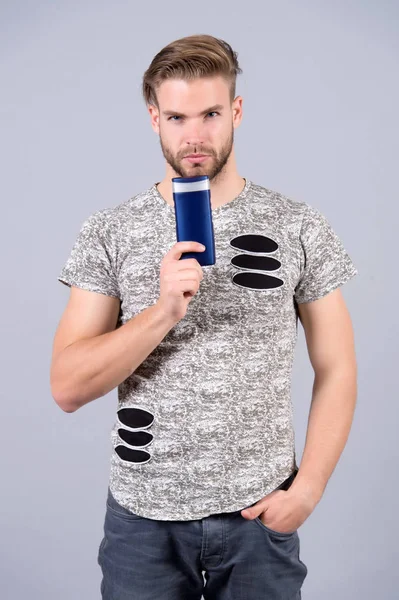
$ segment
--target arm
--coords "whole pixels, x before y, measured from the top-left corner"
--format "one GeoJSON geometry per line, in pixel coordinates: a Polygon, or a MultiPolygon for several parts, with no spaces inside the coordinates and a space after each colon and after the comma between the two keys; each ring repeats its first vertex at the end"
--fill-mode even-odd
{"type": "Polygon", "coordinates": [[[66,412],[73,412],[89,402],[106,394],[132,374],[162,340],[175,324],[165,317],[158,303],[150,306],[120,327],[115,329],[119,312],[120,299],[72,286],[70,298],[57,329],[54,340],[50,379],[52,396],[58,405],[66,412]]]}
{"type": "Polygon", "coordinates": [[[304,329],[309,356],[315,375],[305,446],[298,473],[292,485],[291,489],[312,499],[315,505],[320,500],[329,479],[347,442],[354,414],[357,392],[357,370],[352,323],[340,288],[313,302],[298,304],[299,316],[304,329]]]}

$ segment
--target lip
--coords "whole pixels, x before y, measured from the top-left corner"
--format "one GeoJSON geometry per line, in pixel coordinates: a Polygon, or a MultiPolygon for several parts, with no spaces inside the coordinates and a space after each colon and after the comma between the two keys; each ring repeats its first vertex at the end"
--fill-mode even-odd
{"type": "Polygon", "coordinates": [[[184,157],[184,158],[191,162],[202,162],[208,158],[210,156],[208,155],[188,155],[184,157]]]}

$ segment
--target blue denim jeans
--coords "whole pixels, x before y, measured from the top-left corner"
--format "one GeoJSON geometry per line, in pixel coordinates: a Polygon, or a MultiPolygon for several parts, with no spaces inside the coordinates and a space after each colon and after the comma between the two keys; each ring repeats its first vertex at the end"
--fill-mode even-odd
{"type": "MultiPolygon", "coordinates": [[[[165,521],[149,519],[134,514],[117,503],[108,488],[103,536],[98,553],[98,563],[102,569],[101,594],[102,600],[202,600],[301,600],[301,585],[307,574],[307,567],[299,558],[300,545],[298,532],[282,533],[270,529],[258,518],[251,520],[244,519],[240,511],[214,514],[198,520],[184,521],[165,521]]],[[[295,473],[276,489],[288,489],[295,473]]]]}

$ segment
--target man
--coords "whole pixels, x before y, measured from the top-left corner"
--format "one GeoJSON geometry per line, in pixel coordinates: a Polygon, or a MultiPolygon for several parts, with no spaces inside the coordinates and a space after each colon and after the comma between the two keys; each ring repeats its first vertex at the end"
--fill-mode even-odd
{"type": "Polygon", "coordinates": [[[236,54],[226,42],[205,34],[176,40],[158,52],[143,78],[143,94],[166,161],[165,179],[115,207],[96,211],[84,223],[58,280],[71,287],[70,298],[55,335],[51,372],[52,395],[60,408],[70,413],[118,386],[118,409],[112,433],[111,469],[103,537],[97,557],[103,573],[101,592],[104,599],[171,600],[205,600],[299,598],[308,569],[299,557],[299,528],[316,507],[345,445],[351,425],[356,399],[356,363],[351,319],[339,288],[358,272],[324,215],[307,203],[295,201],[238,175],[232,138],[242,119],[242,96],[235,97],[236,76],[240,71],[236,54]],[[177,243],[171,178],[209,175],[217,263],[202,268],[195,258],[180,260],[183,252],[202,252],[196,240],[177,243]],[[298,469],[295,452],[290,382],[298,318],[303,326],[315,378],[305,449],[298,469]],[[241,279],[236,273],[252,273],[241,279]]]}

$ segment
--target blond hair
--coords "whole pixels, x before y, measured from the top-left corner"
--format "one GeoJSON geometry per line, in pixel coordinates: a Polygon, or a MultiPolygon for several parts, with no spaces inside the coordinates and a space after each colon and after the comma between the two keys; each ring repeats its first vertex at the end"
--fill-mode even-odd
{"type": "Polygon", "coordinates": [[[151,104],[159,108],[156,92],[159,87],[165,80],[173,78],[183,79],[187,81],[202,77],[222,76],[230,87],[230,93],[231,103],[234,99],[236,91],[236,76],[243,71],[239,66],[236,53],[226,41],[206,34],[199,34],[180,38],[170,43],[158,52],[153,59],[150,65],[144,74],[142,84],[142,94],[147,105],[151,104]]]}

